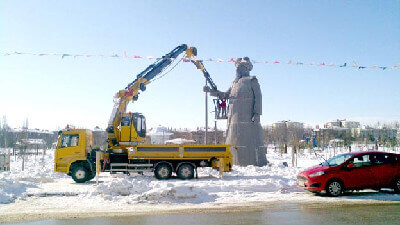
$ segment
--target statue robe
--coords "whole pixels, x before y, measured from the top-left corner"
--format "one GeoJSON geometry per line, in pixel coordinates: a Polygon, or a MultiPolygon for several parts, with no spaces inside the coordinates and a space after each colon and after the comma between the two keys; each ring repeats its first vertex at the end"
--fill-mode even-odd
{"type": "Polygon", "coordinates": [[[263,142],[262,129],[260,122],[260,116],[262,113],[262,96],[258,80],[253,76],[249,76],[240,78],[234,81],[226,94],[229,99],[228,114],[227,129],[226,144],[231,145],[231,152],[233,156],[233,160],[235,165],[245,166],[250,165],[263,166],[267,164],[266,153],[263,142]],[[251,120],[254,115],[254,122],[251,120]]]}

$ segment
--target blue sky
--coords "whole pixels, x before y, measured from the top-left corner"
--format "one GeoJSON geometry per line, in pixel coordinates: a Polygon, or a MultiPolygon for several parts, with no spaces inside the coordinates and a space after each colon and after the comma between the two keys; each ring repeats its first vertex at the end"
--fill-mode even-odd
{"type": "MultiPolygon", "coordinates": [[[[0,52],[64,53],[79,54],[127,54],[162,56],[178,45],[184,43],[198,48],[198,55],[202,58],[233,58],[247,56],[255,60],[270,61],[333,62],[338,64],[355,62],[368,66],[374,65],[391,66],[400,64],[400,1],[150,1],[12,1],[2,0],[0,4],[0,52]]],[[[90,128],[97,126],[105,128],[112,108],[112,96],[135,78],[152,61],[121,58],[80,58],[42,57],[27,55],[0,55],[0,115],[6,115],[11,126],[20,127],[27,116],[31,128],[57,129],[68,124],[90,128]]],[[[262,124],[283,120],[290,120],[316,124],[339,118],[355,119],[367,123],[380,121],[400,120],[400,70],[383,70],[309,66],[255,64],[252,72],[259,80],[263,95],[263,107],[262,124]]],[[[204,79],[191,63],[181,63],[168,75],[150,84],[137,103],[130,105],[129,110],[141,112],[146,116],[149,126],[161,125],[192,128],[204,126],[204,79]]],[[[221,90],[226,90],[235,76],[235,69],[232,63],[205,62],[206,67],[221,90]]],[[[224,128],[224,122],[219,122],[220,128],[224,128]]]]}

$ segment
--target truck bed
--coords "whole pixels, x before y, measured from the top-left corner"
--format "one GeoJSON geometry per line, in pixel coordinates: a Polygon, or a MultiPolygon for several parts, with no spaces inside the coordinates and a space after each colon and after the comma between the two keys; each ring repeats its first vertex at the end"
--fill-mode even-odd
{"type": "Polygon", "coordinates": [[[136,145],[138,146],[128,148],[129,150],[128,158],[131,159],[180,159],[184,158],[187,159],[200,159],[221,158],[228,158],[231,156],[229,152],[229,145],[173,145],[156,145],[153,144],[149,145],[136,145]]]}

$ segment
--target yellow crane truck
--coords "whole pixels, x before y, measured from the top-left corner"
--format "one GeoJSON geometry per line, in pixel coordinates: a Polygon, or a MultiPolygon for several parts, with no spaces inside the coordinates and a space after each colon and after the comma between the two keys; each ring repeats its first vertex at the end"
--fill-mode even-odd
{"type": "Polygon", "coordinates": [[[181,53],[186,52],[185,59],[194,63],[197,69],[201,70],[211,88],[217,90],[216,86],[201,61],[196,58],[197,54],[196,48],[182,44],[149,66],[132,82],[124,89],[119,91],[114,98],[114,107],[106,130],[108,135],[107,150],[93,149],[93,134],[91,130],[85,129],[65,129],[59,132],[58,144],[55,153],[55,171],[68,174],[78,183],[82,183],[92,179],[96,176],[96,171],[106,171],[112,173],[120,172],[128,174],[132,172],[142,173],[146,171],[153,171],[156,179],[169,179],[174,171],[179,179],[191,179],[197,175],[197,167],[211,167],[222,172],[231,171],[232,163],[232,156],[229,151],[229,145],[197,145],[193,144],[185,145],[165,145],[143,144],[146,139],[146,121],[144,116],[139,113],[125,112],[129,101],[137,101],[140,91],[145,91],[148,84],[175,60],[181,53]]]}

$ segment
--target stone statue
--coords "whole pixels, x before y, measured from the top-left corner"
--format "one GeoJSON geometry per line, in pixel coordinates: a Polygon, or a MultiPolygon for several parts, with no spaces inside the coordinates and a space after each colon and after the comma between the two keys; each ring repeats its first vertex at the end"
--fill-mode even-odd
{"type": "Polygon", "coordinates": [[[263,166],[267,164],[266,153],[262,136],[262,128],[260,122],[260,116],[262,113],[262,96],[259,84],[257,78],[249,74],[253,67],[253,66],[248,57],[238,58],[235,63],[236,69],[236,77],[231,86],[226,92],[217,92],[209,90],[211,95],[229,99],[228,114],[227,129],[226,144],[231,145],[231,152],[233,155],[233,160],[235,165],[245,166],[250,165],[263,166]]]}

